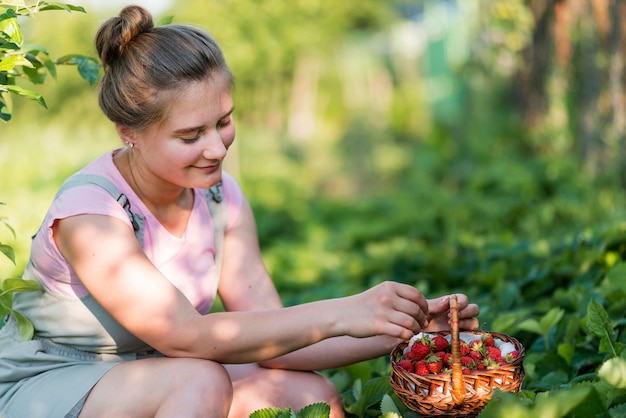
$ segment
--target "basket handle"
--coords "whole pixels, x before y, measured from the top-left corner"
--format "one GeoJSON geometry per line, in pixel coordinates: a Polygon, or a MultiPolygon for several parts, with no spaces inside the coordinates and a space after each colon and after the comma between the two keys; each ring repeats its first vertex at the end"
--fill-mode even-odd
{"type": "Polygon", "coordinates": [[[450,321],[452,340],[451,346],[452,352],[452,399],[456,405],[461,405],[464,401],[466,393],[462,375],[462,371],[460,347],[459,325],[458,312],[458,302],[457,295],[453,294],[450,298],[450,321]]]}

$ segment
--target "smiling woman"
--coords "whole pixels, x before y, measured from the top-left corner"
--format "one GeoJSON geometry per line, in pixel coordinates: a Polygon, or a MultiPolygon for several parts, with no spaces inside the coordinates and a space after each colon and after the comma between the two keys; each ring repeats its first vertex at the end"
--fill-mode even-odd
{"type": "MultiPolygon", "coordinates": [[[[223,170],[222,164],[235,137],[232,89],[233,78],[217,43],[204,32],[191,26],[175,25],[154,26],[151,14],[140,6],[129,6],[100,26],[95,42],[104,70],[99,92],[100,107],[115,126],[121,146],[103,154],[67,180],[55,197],[34,240],[24,276],[37,281],[45,291],[15,295],[14,308],[30,318],[36,330],[32,341],[22,342],[14,316],[0,331],[0,415],[13,418],[120,416],[144,417],[175,416],[246,417],[258,408],[275,407],[299,409],[314,402],[327,402],[333,418],[344,416],[342,404],[334,384],[316,372],[389,354],[394,345],[421,330],[435,331],[447,327],[448,296],[428,301],[416,287],[389,281],[352,296],[284,307],[261,257],[253,212],[236,180],[223,170]],[[221,299],[225,312],[209,313],[217,294],[221,299]]],[[[461,327],[476,328],[478,307],[459,294],[461,327]]]]}

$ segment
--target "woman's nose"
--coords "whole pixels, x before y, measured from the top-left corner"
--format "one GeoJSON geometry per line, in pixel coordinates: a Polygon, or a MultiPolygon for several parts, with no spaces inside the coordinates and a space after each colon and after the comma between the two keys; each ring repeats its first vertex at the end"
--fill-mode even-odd
{"type": "Polygon", "coordinates": [[[206,135],[206,141],[204,141],[203,157],[210,160],[217,159],[224,159],[227,153],[227,148],[224,143],[219,132],[217,130],[213,130],[206,135]]]}

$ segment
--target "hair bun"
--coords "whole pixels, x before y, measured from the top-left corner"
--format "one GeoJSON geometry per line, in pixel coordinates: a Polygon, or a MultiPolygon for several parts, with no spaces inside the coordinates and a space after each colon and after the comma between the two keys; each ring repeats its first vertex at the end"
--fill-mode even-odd
{"type": "Polygon", "coordinates": [[[148,31],[154,27],[153,19],[150,13],[145,9],[139,6],[127,6],[121,10],[119,16],[111,18],[103,23],[97,33],[95,42],[98,53],[102,63],[105,67],[113,63],[120,58],[129,42],[134,38],[144,32],[148,31]]]}

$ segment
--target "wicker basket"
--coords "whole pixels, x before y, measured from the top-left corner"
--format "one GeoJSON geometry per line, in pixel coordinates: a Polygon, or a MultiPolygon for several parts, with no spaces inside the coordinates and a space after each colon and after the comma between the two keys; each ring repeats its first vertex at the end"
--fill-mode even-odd
{"type": "MultiPolygon", "coordinates": [[[[408,342],[399,343],[393,350],[391,356],[392,373],[390,377],[391,386],[400,399],[412,410],[418,412],[421,416],[434,417],[438,416],[455,417],[472,417],[478,415],[493,395],[494,388],[509,392],[517,392],[521,387],[525,375],[523,367],[524,347],[514,338],[497,332],[488,332],[495,337],[513,344],[520,355],[515,361],[498,369],[462,373],[460,358],[457,299],[454,295],[451,299],[452,367],[452,373],[446,373],[422,375],[411,373],[396,364],[400,359],[408,342]]],[[[451,332],[437,332],[430,335],[447,335],[451,332]]],[[[472,331],[471,334],[485,334],[485,331],[472,331]]]]}

